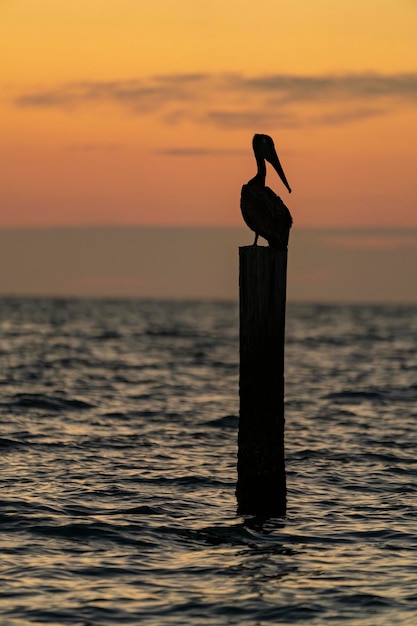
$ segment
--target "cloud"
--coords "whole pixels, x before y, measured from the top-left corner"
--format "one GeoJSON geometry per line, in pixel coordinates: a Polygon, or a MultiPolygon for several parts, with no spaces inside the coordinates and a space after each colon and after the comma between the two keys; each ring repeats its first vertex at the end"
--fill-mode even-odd
{"type": "Polygon", "coordinates": [[[280,101],[287,101],[293,103],[311,101],[347,98],[351,99],[372,99],[384,97],[396,97],[417,101],[417,73],[412,73],[385,75],[370,73],[362,74],[329,75],[317,76],[280,75],[270,75],[251,78],[241,78],[241,88],[251,92],[258,91],[262,93],[276,94],[280,101]]]}
{"type": "Polygon", "coordinates": [[[156,154],[168,156],[188,157],[189,156],[195,157],[202,156],[247,156],[247,151],[235,149],[216,149],[196,147],[190,147],[186,148],[178,147],[173,147],[171,148],[167,148],[155,151],[156,154]]]}
{"type": "Polygon", "coordinates": [[[45,89],[38,88],[19,94],[14,100],[14,105],[22,109],[59,109],[72,112],[80,107],[119,106],[136,115],[156,115],[165,124],[176,125],[187,123],[231,129],[251,128],[286,128],[346,124],[372,117],[383,115],[406,106],[417,104],[417,73],[409,73],[385,75],[369,73],[357,74],[309,76],[275,74],[250,77],[240,74],[218,74],[197,73],[162,75],[126,80],[72,82],[45,89]]]}
{"type": "Polygon", "coordinates": [[[375,117],[388,113],[388,109],[381,107],[355,107],[349,110],[348,106],[343,110],[334,110],[323,114],[319,114],[311,121],[313,125],[328,126],[340,125],[375,117]]]}
{"type": "Polygon", "coordinates": [[[243,128],[281,127],[289,128],[301,125],[301,120],[297,115],[285,110],[269,110],[265,108],[257,108],[240,110],[236,108],[234,109],[224,110],[220,109],[208,110],[203,117],[204,122],[217,127],[238,129],[243,128]]]}
{"type": "Polygon", "coordinates": [[[206,85],[209,80],[209,76],[201,75],[174,75],[170,77],[164,76],[153,77],[146,79],[137,79],[114,81],[91,81],[73,82],[57,86],[55,89],[39,90],[19,95],[14,101],[15,105],[19,107],[42,108],[63,108],[72,109],[77,106],[101,103],[113,103],[127,107],[137,113],[144,113],[161,109],[167,104],[186,102],[192,102],[200,97],[199,85],[206,85]]]}

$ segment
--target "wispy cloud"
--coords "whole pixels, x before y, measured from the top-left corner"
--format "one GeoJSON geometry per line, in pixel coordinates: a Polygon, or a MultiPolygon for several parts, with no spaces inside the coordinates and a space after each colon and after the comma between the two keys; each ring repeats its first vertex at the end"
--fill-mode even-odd
{"type": "Polygon", "coordinates": [[[71,111],[84,107],[109,104],[123,107],[135,115],[157,115],[163,123],[177,125],[186,122],[224,128],[289,127],[333,125],[345,124],[385,114],[405,106],[417,104],[417,73],[409,73],[385,75],[371,73],[338,75],[306,76],[277,74],[248,77],[241,74],[212,74],[200,73],[163,75],[127,80],[72,82],[52,87],[29,90],[15,97],[14,105],[22,109],[60,109],[71,111]]]}
{"type": "Polygon", "coordinates": [[[154,152],[160,155],[184,157],[193,156],[191,157],[202,156],[247,156],[247,151],[235,149],[217,149],[194,147],[183,148],[177,147],[172,147],[158,150],[154,152]]]}

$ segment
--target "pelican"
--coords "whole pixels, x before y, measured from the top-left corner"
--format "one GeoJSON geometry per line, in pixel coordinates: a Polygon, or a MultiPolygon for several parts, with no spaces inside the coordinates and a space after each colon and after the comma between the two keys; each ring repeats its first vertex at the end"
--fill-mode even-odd
{"type": "Polygon", "coordinates": [[[291,214],[280,198],[269,187],[265,186],[266,170],[265,159],[273,166],[289,193],[292,193],[276,152],[273,140],[270,136],[263,134],[255,134],[252,143],[258,171],[255,177],[250,180],[242,188],[240,205],[244,221],[251,230],[255,232],[255,239],[253,245],[257,245],[258,236],[261,236],[266,239],[271,247],[281,250],[287,250],[289,231],[292,224],[291,214]]]}

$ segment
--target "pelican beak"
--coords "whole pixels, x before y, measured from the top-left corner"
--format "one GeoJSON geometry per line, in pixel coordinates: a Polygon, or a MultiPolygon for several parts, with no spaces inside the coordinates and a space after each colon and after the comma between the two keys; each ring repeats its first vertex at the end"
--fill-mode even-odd
{"type": "Polygon", "coordinates": [[[266,157],[265,157],[268,162],[272,165],[280,178],[287,189],[289,193],[291,193],[291,189],[289,185],[282,167],[275,149],[274,149],[272,153],[266,157]]]}

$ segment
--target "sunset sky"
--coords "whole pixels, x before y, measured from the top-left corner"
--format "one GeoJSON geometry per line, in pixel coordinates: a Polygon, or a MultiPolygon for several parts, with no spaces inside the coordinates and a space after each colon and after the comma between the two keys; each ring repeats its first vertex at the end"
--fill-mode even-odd
{"type": "Polygon", "coordinates": [[[290,207],[297,227],[417,227],[417,37],[417,0],[262,0],[99,0],[0,0],[1,113],[0,227],[108,225],[240,226],[239,187],[255,173],[250,141],[254,132],[271,133],[293,192],[290,196],[272,171],[266,179],[290,207]]]}

